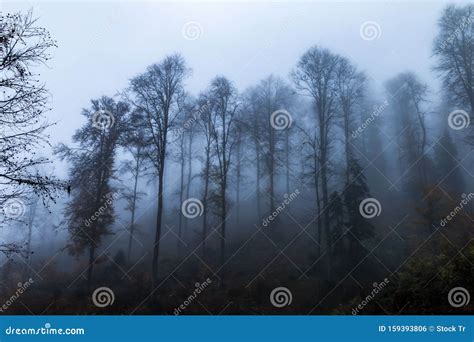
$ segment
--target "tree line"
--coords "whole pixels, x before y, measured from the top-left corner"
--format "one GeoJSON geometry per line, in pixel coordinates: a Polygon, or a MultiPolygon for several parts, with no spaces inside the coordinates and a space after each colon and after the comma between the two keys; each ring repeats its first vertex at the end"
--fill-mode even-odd
{"type": "MultiPolygon", "coordinates": [[[[200,252],[206,257],[209,232],[214,229],[219,235],[219,254],[215,256],[221,268],[226,264],[230,212],[234,213],[238,223],[245,215],[240,211],[245,180],[253,185],[254,215],[258,220],[274,212],[281,199],[300,186],[307,190],[311,199],[309,217],[318,246],[314,258],[326,257],[325,267],[319,270],[330,283],[339,269],[350,269],[366,256],[368,251],[365,243],[378,235],[372,218],[361,214],[361,203],[386,189],[381,185],[388,178],[392,187],[400,185],[404,200],[413,205],[421,235],[432,233],[442,214],[439,187],[449,194],[461,194],[465,186],[457,145],[451,136],[458,132],[460,119],[465,133],[462,149],[471,148],[474,138],[469,122],[474,111],[473,74],[474,32],[472,20],[473,5],[452,5],[443,10],[433,48],[436,64],[434,71],[442,81],[442,100],[434,105],[430,100],[430,88],[413,72],[402,72],[388,80],[383,88],[375,92],[367,74],[348,58],[320,46],[312,46],[297,60],[289,77],[268,76],[255,85],[240,92],[226,76],[217,76],[195,97],[186,90],[186,82],[192,70],[181,54],[170,54],[129,80],[128,87],[114,97],[103,96],[91,101],[90,107],[81,111],[87,122],[74,133],[72,146],[61,144],[55,147],[55,154],[68,163],[70,176],[67,182],[40,173],[37,167],[51,161],[38,156],[34,149],[48,141],[45,131],[50,125],[43,120],[47,107],[47,92],[43,85],[38,86],[34,65],[48,61],[47,51],[57,45],[46,30],[37,27],[31,13],[2,16],[0,22],[0,65],[2,96],[0,103],[2,133],[0,137],[0,207],[17,198],[31,198],[33,192],[40,198],[54,200],[58,190],[71,192],[64,213],[70,237],[67,246],[70,254],[88,256],[87,280],[90,287],[99,250],[105,237],[113,233],[112,227],[116,217],[113,202],[117,178],[127,179],[127,187],[120,189],[129,214],[127,258],[130,263],[137,224],[137,210],[144,195],[140,190],[140,182],[145,179],[157,184],[156,199],[157,205],[151,266],[152,288],[158,283],[160,249],[164,223],[164,205],[172,195],[164,191],[173,178],[179,180],[177,197],[180,206],[191,198],[192,183],[199,194],[197,204],[200,217],[200,252]],[[383,115],[389,124],[389,137],[373,121],[383,115]],[[434,130],[432,118],[438,118],[441,123],[434,130]],[[179,172],[166,175],[171,166],[179,172]],[[455,108],[459,111],[447,117],[455,108]]],[[[184,240],[190,218],[179,213],[176,232],[184,240]]],[[[20,252],[21,246],[6,245],[5,251],[20,252]]]]}

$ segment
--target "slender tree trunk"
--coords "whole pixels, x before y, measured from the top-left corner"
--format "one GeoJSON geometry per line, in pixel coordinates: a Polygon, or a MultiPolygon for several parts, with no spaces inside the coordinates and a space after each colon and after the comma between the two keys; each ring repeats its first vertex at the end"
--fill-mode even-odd
{"type": "Polygon", "coordinates": [[[136,160],[135,170],[134,185],[132,203],[131,213],[130,232],[129,240],[128,245],[128,249],[127,262],[130,264],[133,239],[134,230],[135,226],[135,211],[136,207],[137,191],[137,187],[139,175],[140,163],[140,159],[138,156],[136,160]]]}
{"type": "Polygon", "coordinates": [[[30,211],[28,221],[28,234],[27,241],[26,272],[26,279],[30,279],[31,269],[31,257],[32,253],[31,244],[33,227],[36,211],[38,199],[35,199],[30,211]]]}
{"type": "Polygon", "coordinates": [[[221,203],[221,235],[220,244],[221,250],[220,261],[220,265],[223,266],[225,262],[225,245],[226,225],[226,202],[225,198],[226,192],[225,188],[226,186],[226,182],[224,179],[221,188],[221,194],[222,198],[221,203]]]}
{"type": "MultiPolygon", "coordinates": [[[[186,199],[190,198],[190,192],[192,177],[192,148],[193,138],[193,134],[192,130],[189,134],[188,148],[187,159],[187,164],[188,168],[187,173],[186,196],[186,199]]],[[[187,232],[188,220],[189,219],[185,218],[184,223],[184,233],[186,236],[187,232]]]]}
{"type": "Polygon", "coordinates": [[[285,153],[286,173],[286,192],[289,196],[290,190],[290,176],[289,167],[290,169],[289,162],[289,129],[287,129],[285,133],[285,153]]]}
{"type": "Polygon", "coordinates": [[[273,213],[275,211],[274,184],[275,159],[274,154],[275,156],[275,145],[274,130],[270,124],[270,120],[268,120],[269,130],[269,139],[270,155],[269,165],[270,187],[270,213],[273,213]]]}
{"type": "MultiPolygon", "coordinates": [[[[103,132],[101,136],[100,147],[100,153],[101,159],[100,157],[99,172],[99,176],[98,187],[96,197],[96,202],[95,206],[97,212],[100,208],[101,204],[101,199],[103,194],[104,178],[103,162],[102,160],[104,144],[104,137],[103,132]]],[[[96,246],[95,241],[91,241],[89,253],[89,258],[87,274],[87,288],[89,289],[92,283],[92,279],[93,269],[95,261],[95,254],[96,246]]],[[[96,237],[96,228],[97,223],[95,222],[90,229],[92,230],[91,235],[93,239],[96,237]]]]}
{"type": "Polygon", "coordinates": [[[350,172],[349,168],[350,162],[350,152],[349,131],[349,113],[346,109],[344,112],[344,124],[343,122],[344,128],[345,149],[346,169],[346,173],[345,171],[346,179],[346,186],[349,185],[350,181],[350,172]]]}
{"type": "MultiPolygon", "coordinates": [[[[331,237],[329,217],[328,198],[327,170],[325,165],[321,167],[321,177],[322,191],[323,213],[324,228],[325,234],[326,246],[328,253],[329,260],[327,272],[328,276],[328,279],[330,279],[331,268],[332,264],[332,256],[330,252],[331,248],[331,237]]],[[[322,158],[322,163],[326,163],[326,160],[322,158]]]]}
{"type": "MultiPolygon", "coordinates": [[[[220,262],[222,274],[225,261],[225,251],[226,243],[225,239],[226,235],[226,217],[227,213],[226,208],[226,200],[227,178],[228,165],[227,158],[227,136],[229,133],[226,129],[226,121],[225,110],[222,116],[222,125],[223,129],[222,136],[222,159],[220,163],[221,181],[221,234],[220,245],[221,249],[220,262]]],[[[221,280],[219,285],[222,286],[223,284],[222,279],[224,278],[221,273],[221,280]]]]}
{"type": "Polygon", "coordinates": [[[95,259],[95,246],[93,245],[91,245],[89,249],[89,256],[87,274],[87,288],[90,289],[92,284],[92,275],[95,259]]]}
{"type": "Polygon", "coordinates": [[[179,202],[180,208],[178,226],[178,234],[177,247],[178,255],[182,254],[181,253],[181,242],[183,233],[182,230],[183,213],[181,211],[181,206],[183,202],[184,198],[183,199],[184,193],[184,166],[185,168],[184,150],[183,141],[181,144],[180,172],[180,181],[179,202]]]}
{"type": "Polygon", "coordinates": [[[331,246],[331,237],[328,206],[329,202],[328,197],[328,174],[327,159],[327,138],[326,133],[327,127],[325,121],[325,115],[320,120],[320,135],[321,143],[320,147],[321,165],[321,179],[322,191],[323,213],[324,230],[329,262],[328,261],[327,274],[329,281],[331,277],[332,257],[330,252],[331,246]]]}
{"type": "Polygon", "coordinates": [[[260,173],[261,175],[260,166],[260,148],[258,144],[258,142],[256,142],[256,193],[257,207],[257,211],[258,219],[262,218],[261,209],[260,188],[260,173]]]}
{"type": "Polygon", "coordinates": [[[202,238],[202,255],[205,256],[206,254],[206,247],[207,225],[207,204],[208,200],[209,182],[210,155],[210,146],[209,143],[206,149],[206,159],[204,179],[205,183],[204,185],[203,206],[203,215],[202,238]]]}
{"type": "Polygon", "coordinates": [[[321,205],[320,198],[319,185],[319,181],[318,164],[317,157],[315,154],[314,159],[314,177],[315,187],[316,199],[317,221],[317,229],[318,251],[318,259],[321,255],[321,242],[322,244],[321,237],[322,233],[321,218],[321,205]]]}
{"type": "Polygon", "coordinates": [[[240,134],[240,130],[239,132],[237,148],[236,154],[237,153],[236,159],[237,158],[236,174],[237,179],[236,190],[236,216],[237,225],[241,224],[240,223],[240,187],[241,167],[241,147],[240,134]]]}
{"type": "Polygon", "coordinates": [[[161,231],[162,225],[163,200],[164,192],[163,182],[164,178],[164,170],[165,164],[164,160],[165,156],[165,151],[162,151],[160,158],[160,165],[158,181],[158,205],[156,221],[156,232],[154,246],[153,250],[152,269],[152,284],[153,290],[158,279],[158,262],[160,246],[161,231]]]}

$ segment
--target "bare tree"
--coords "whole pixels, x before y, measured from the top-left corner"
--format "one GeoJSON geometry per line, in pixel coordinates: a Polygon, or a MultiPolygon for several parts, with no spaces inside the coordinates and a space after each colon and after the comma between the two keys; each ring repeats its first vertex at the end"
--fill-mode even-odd
{"type": "Polygon", "coordinates": [[[189,75],[190,71],[186,66],[184,59],[179,55],[171,55],[162,60],[160,63],[154,64],[147,68],[146,72],[136,77],[131,80],[130,89],[132,96],[132,102],[143,114],[147,123],[147,133],[154,150],[153,155],[151,160],[155,168],[158,178],[158,192],[157,196],[158,205],[156,221],[156,232],[153,250],[152,271],[152,287],[157,280],[158,274],[158,262],[162,222],[164,194],[164,175],[166,163],[167,151],[169,136],[179,112],[185,95],[183,85],[185,78],[189,75]]]}
{"type": "Polygon", "coordinates": [[[336,85],[336,74],[341,58],[328,50],[317,47],[313,47],[306,52],[300,59],[295,70],[293,71],[292,76],[297,89],[309,96],[314,102],[316,121],[318,132],[317,136],[319,140],[318,149],[322,195],[323,210],[323,219],[325,230],[326,247],[329,249],[331,245],[330,220],[328,208],[329,202],[328,180],[329,174],[329,150],[331,146],[331,130],[334,124],[334,119],[337,102],[336,85]]]}
{"type": "Polygon", "coordinates": [[[399,144],[400,148],[399,152],[402,174],[406,180],[406,184],[410,188],[415,184],[416,190],[420,191],[422,187],[426,187],[428,182],[428,175],[427,171],[428,159],[426,153],[427,142],[426,111],[423,107],[426,102],[427,92],[427,86],[421,83],[413,73],[407,72],[398,75],[387,82],[386,86],[388,91],[391,95],[392,109],[394,116],[399,144]]]}
{"type": "Polygon", "coordinates": [[[236,116],[238,105],[237,92],[229,80],[224,77],[216,77],[211,83],[209,93],[212,104],[211,132],[213,140],[213,147],[216,161],[212,169],[212,175],[217,185],[217,190],[215,198],[219,208],[218,210],[220,221],[220,262],[222,267],[225,261],[225,252],[226,224],[228,208],[228,183],[230,166],[232,155],[236,141],[236,116]]]}
{"type": "Polygon", "coordinates": [[[240,223],[240,216],[241,194],[242,169],[243,162],[242,160],[244,154],[243,150],[244,140],[244,126],[241,121],[237,121],[236,124],[236,175],[235,173],[236,181],[236,222],[238,226],[240,223]]]}
{"type": "Polygon", "coordinates": [[[354,156],[351,146],[351,133],[354,128],[356,106],[360,105],[360,103],[363,97],[365,88],[366,78],[364,74],[357,70],[355,66],[351,64],[349,60],[342,57],[336,71],[336,89],[337,93],[339,110],[341,115],[342,126],[344,135],[344,139],[346,166],[346,184],[350,183],[349,174],[349,169],[350,159],[354,157],[354,156]]]}
{"type": "Polygon", "coordinates": [[[263,166],[262,158],[263,154],[260,138],[260,133],[262,129],[262,117],[259,113],[259,107],[258,95],[254,86],[246,91],[243,96],[243,99],[241,115],[242,115],[241,122],[246,125],[247,134],[250,138],[254,146],[255,160],[255,178],[256,184],[255,189],[255,193],[257,217],[259,220],[262,216],[261,203],[261,178],[263,166]]]}
{"type": "Polygon", "coordinates": [[[198,99],[196,108],[197,112],[197,123],[200,132],[204,138],[204,148],[203,167],[201,172],[201,176],[204,181],[204,186],[202,198],[203,210],[203,215],[201,239],[201,246],[202,254],[206,255],[206,248],[207,230],[209,210],[208,210],[210,186],[211,163],[214,155],[213,144],[214,139],[213,134],[213,127],[217,124],[213,121],[217,118],[213,115],[212,103],[211,99],[212,93],[208,92],[200,94],[198,99]]]}
{"type": "MultiPolygon", "coordinates": [[[[180,169],[180,173],[179,196],[179,208],[181,211],[181,205],[184,200],[184,194],[185,186],[184,182],[185,174],[185,170],[186,148],[186,134],[180,134],[178,138],[178,161],[180,169]]],[[[180,212],[178,216],[178,233],[177,246],[178,254],[180,254],[181,248],[181,243],[183,235],[183,214],[180,212]]]]}
{"type": "Polygon", "coordinates": [[[146,124],[142,115],[138,112],[134,112],[128,121],[128,125],[121,143],[132,158],[123,161],[121,171],[130,174],[132,177],[132,189],[129,190],[123,189],[122,194],[127,204],[126,208],[131,214],[129,226],[129,235],[127,253],[127,262],[130,262],[131,258],[134,235],[136,228],[136,219],[135,219],[138,202],[144,194],[138,190],[138,186],[140,178],[147,170],[147,158],[149,151],[145,132],[146,124]]]}
{"type": "MultiPolygon", "coordinates": [[[[177,131],[177,137],[175,143],[177,142],[177,148],[176,161],[178,162],[180,170],[179,199],[180,207],[184,200],[190,198],[190,188],[192,177],[192,147],[194,139],[196,122],[195,113],[195,108],[196,104],[192,101],[187,101],[183,106],[181,114],[177,120],[177,126],[181,127],[177,131]]],[[[177,250],[180,255],[182,242],[187,232],[187,217],[180,213],[178,221],[178,229],[177,250]]]]}
{"type": "Polygon", "coordinates": [[[269,213],[274,212],[275,208],[276,192],[276,180],[278,171],[282,166],[286,168],[287,184],[289,188],[289,165],[285,165],[285,160],[290,158],[288,157],[289,149],[288,133],[290,127],[278,127],[274,121],[275,119],[273,115],[283,111],[287,112],[291,111],[294,93],[287,83],[280,78],[271,75],[264,79],[256,86],[249,89],[245,97],[246,107],[242,120],[242,124],[251,132],[251,136],[255,143],[256,148],[257,166],[258,170],[257,181],[259,184],[261,175],[265,175],[268,180],[268,186],[267,191],[269,198],[269,213]]]}
{"type": "Polygon", "coordinates": [[[469,107],[472,116],[474,112],[474,27],[473,23],[474,17],[474,5],[469,4],[464,6],[451,5],[446,8],[438,23],[439,27],[439,33],[435,40],[433,51],[434,55],[438,57],[438,62],[435,69],[443,79],[444,85],[451,101],[458,105],[469,107]]]}
{"type": "Polygon", "coordinates": [[[53,177],[44,175],[39,170],[40,166],[51,163],[47,158],[41,156],[37,151],[48,145],[48,137],[45,133],[46,129],[51,126],[45,119],[45,113],[49,110],[47,106],[49,95],[44,85],[40,83],[35,67],[45,63],[51,58],[47,50],[56,46],[56,42],[52,39],[49,32],[43,28],[39,27],[31,12],[24,14],[12,14],[0,15],[0,156],[0,206],[3,210],[4,215],[0,215],[0,223],[14,219],[7,211],[10,203],[14,200],[32,198],[33,193],[40,195],[44,200],[54,200],[55,193],[66,185],[53,177]]]}
{"type": "Polygon", "coordinates": [[[309,179],[313,183],[315,191],[315,213],[316,233],[318,244],[318,249],[317,253],[318,259],[321,255],[322,235],[321,205],[320,182],[321,169],[320,166],[320,158],[319,154],[320,150],[319,142],[319,138],[315,129],[309,129],[297,126],[301,136],[302,148],[301,152],[303,159],[303,179],[309,179]],[[309,172],[304,171],[309,168],[309,172]]]}
{"type": "MultiPolygon", "coordinates": [[[[196,123],[193,118],[193,114],[195,110],[194,104],[190,104],[187,111],[186,110],[187,115],[185,117],[187,123],[187,129],[184,130],[183,134],[186,138],[187,146],[185,153],[187,168],[186,194],[186,199],[190,198],[191,185],[193,177],[192,162],[193,164],[193,145],[195,141],[196,129],[196,123]]],[[[188,226],[188,218],[185,218],[184,229],[185,234],[187,234],[188,226]]]]}
{"type": "MultiPolygon", "coordinates": [[[[270,76],[260,82],[256,89],[259,105],[258,113],[262,116],[262,120],[257,119],[256,123],[263,122],[263,126],[261,127],[259,139],[260,145],[263,149],[263,158],[265,162],[265,170],[269,180],[270,213],[274,212],[275,208],[275,187],[277,168],[283,164],[284,154],[283,145],[284,133],[276,129],[274,119],[272,115],[281,111],[289,111],[291,105],[293,93],[292,89],[282,80],[273,76],[270,76]]],[[[286,127],[285,130],[289,130],[290,127],[286,127]]]]}

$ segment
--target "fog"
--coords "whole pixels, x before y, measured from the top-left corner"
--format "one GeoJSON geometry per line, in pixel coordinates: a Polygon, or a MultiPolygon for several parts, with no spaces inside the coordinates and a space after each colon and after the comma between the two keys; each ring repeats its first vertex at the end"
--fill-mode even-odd
{"type": "MultiPolygon", "coordinates": [[[[49,60],[27,66],[47,91],[43,121],[51,124],[40,132],[47,144],[31,148],[47,160],[27,166],[28,175],[51,175],[32,184],[22,178],[0,183],[1,230],[3,287],[0,298],[9,298],[16,284],[32,277],[36,284],[23,296],[24,306],[42,308],[37,313],[230,314],[349,314],[380,282],[392,285],[365,309],[364,313],[389,313],[452,312],[452,307],[428,294],[417,305],[407,293],[415,280],[436,292],[443,276],[437,273],[459,254],[471,252],[473,175],[472,136],[472,92],[446,81],[447,69],[439,70],[442,58],[451,58],[443,44],[462,44],[450,37],[469,32],[463,46],[473,50],[470,2],[451,2],[466,15],[467,24],[450,17],[447,2],[155,2],[34,2],[2,1],[1,13],[32,13],[36,26],[46,29],[58,46],[48,46],[49,60]],[[93,290],[101,286],[109,288],[116,301],[103,310],[94,301],[93,290]],[[270,292],[284,285],[293,301],[280,310],[270,292]],[[180,305],[203,282],[214,289],[199,296],[199,303],[180,305]],[[17,202],[21,213],[8,216],[6,203],[17,202]],[[439,27],[440,18],[450,18],[452,26],[446,33],[439,27]],[[456,212],[449,224],[442,219],[456,212]]],[[[16,153],[30,159],[29,142],[16,153]]],[[[464,268],[449,269],[449,279],[457,278],[464,268]]],[[[10,312],[23,313],[24,309],[16,302],[10,312]]],[[[0,170],[11,170],[6,158],[0,170]]],[[[470,68],[473,54],[466,53],[470,68]]]]}

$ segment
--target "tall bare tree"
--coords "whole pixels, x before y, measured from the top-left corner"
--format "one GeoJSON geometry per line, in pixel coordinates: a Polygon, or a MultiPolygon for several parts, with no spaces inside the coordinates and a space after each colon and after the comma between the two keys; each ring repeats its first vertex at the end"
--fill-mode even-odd
{"type": "Polygon", "coordinates": [[[241,116],[241,122],[245,125],[247,134],[253,143],[255,156],[255,180],[256,184],[255,189],[255,194],[257,217],[260,220],[262,216],[261,201],[261,178],[263,166],[262,158],[263,154],[260,137],[260,133],[262,129],[263,121],[261,123],[262,117],[259,113],[259,104],[258,95],[255,87],[252,87],[245,91],[243,96],[241,116]]]}
{"type": "Polygon", "coordinates": [[[125,149],[132,158],[123,161],[121,169],[122,173],[129,173],[132,177],[132,189],[123,189],[122,194],[127,203],[126,210],[130,212],[129,232],[127,254],[127,263],[131,260],[133,240],[135,239],[134,235],[137,228],[136,217],[136,213],[138,202],[144,194],[138,188],[140,178],[147,170],[147,158],[149,154],[148,142],[145,133],[146,123],[142,114],[136,111],[131,114],[129,121],[123,136],[122,143],[125,149]]]}
{"type": "Polygon", "coordinates": [[[176,54],[164,58],[161,62],[152,65],[147,68],[146,72],[132,79],[130,84],[131,100],[144,116],[147,123],[147,133],[154,150],[151,160],[155,168],[158,179],[158,189],[157,200],[158,204],[156,222],[156,232],[153,250],[152,269],[152,287],[157,280],[158,274],[158,263],[162,222],[164,194],[164,177],[167,155],[167,147],[172,128],[179,113],[185,96],[184,87],[184,81],[190,73],[190,69],[187,68],[184,60],[181,55],[176,54]]]}
{"type": "Polygon", "coordinates": [[[199,132],[204,136],[204,150],[203,165],[201,173],[201,176],[204,181],[204,187],[202,197],[203,211],[203,215],[201,238],[201,249],[204,256],[206,255],[206,248],[207,230],[209,210],[208,211],[209,204],[210,182],[211,167],[214,154],[213,145],[214,138],[213,133],[213,127],[217,124],[214,122],[216,118],[213,114],[212,103],[211,99],[212,93],[209,91],[199,95],[196,108],[197,112],[196,115],[199,132]]]}
{"type": "Polygon", "coordinates": [[[332,143],[331,132],[334,125],[334,120],[337,102],[336,83],[337,68],[341,60],[340,56],[333,54],[329,50],[318,47],[313,47],[308,50],[300,59],[295,69],[291,74],[297,89],[310,97],[314,103],[315,115],[318,133],[317,136],[319,140],[318,146],[318,150],[322,194],[323,220],[325,231],[326,248],[329,249],[331,245],[330,220],[328,208],[329,202],[329,192],[328,188],[329,174],[329,151],[332,143]]]}
{"type": "Polygon", "coordinates": [[[438,23],[439,29],[439,33],[435,40],[433,51],[434,55],[438,57],[438,62],[435,69],[439,74],[442,79],[450,100],[456,104],[470,110],[472,116],[474,112],[474,9],[474,5],[468,4],[464,6],[449,5],[444,11],[438,23]]]}
{"type": "Polygon", "coordinates": [[[256,86],[249,89],[245,97],[246,107],[250,110],[245,109],[242,124],[251,132],[251,136],[255,143],[256,147],[256,152],[258,173],[257,182],[260,183],[260,175],[264,175],[264,178],[268,179],[267,191],[269,199],[269,212],[271,213],[275,211],[276,189],[276,180],[279,169],[283,166],[287,177],[287,187],[289,180],[289,165],[285,165],[285,160],[289,159],[288,153],[289,151],[288,133],[291,127],[278,127],[274,121],[273,115],[283,111],[290,112],[294,98],[294,93],[290,86],[282,79],[272,75],[264,79],[256,86]]]}
{"type": "Polygon", "coordinates": [[[217,190],[214,197],[218,205],[218,210],[220,221],[220,262],[222,267],[225,261],[226,233],[226,224],[228,209],[228,184],[232,155],[236,141],[236,116],[238,105],[237,91],[229,80],[224,77],[220,76],[212,80],[209,92],[209,96],[212,106],[211,132],[213,140],[213,147],[216,161],[212,169],[212,177],[217,185],[217,190]]]}
{"type": "Polygon", "coordinates": [[[418,191],[427,186],[428,180],[428,175],[427,168],[429,161],[426,153],[427,143],[427,125],[426,120],[427,112],[424,108],[428,91],[427,86],[419,81],[415,74],[410,72],[406,72],[398,75],[387,82],[386,87],[391,96],[392,110],[394,117],[400,149],[399,153],[402,175],[406,181],[408,187],[418,191]]]}
{"type": "Polygon", "coordinates": [[[351,145],[351,132],[355,129],[356,113],[357,108],[356,107],[361,105],[361,101],[364,95],[366,79],[365,75],[359,71],[357,69],[347,58],[341,58],[336,71],[336,88],[338,100],[338,105],[341,116],[342,126],[344,137],[346,168],[346,183],[350,183],[349,174],[349,169],[350,159],[354,157],[351,145]]]}

